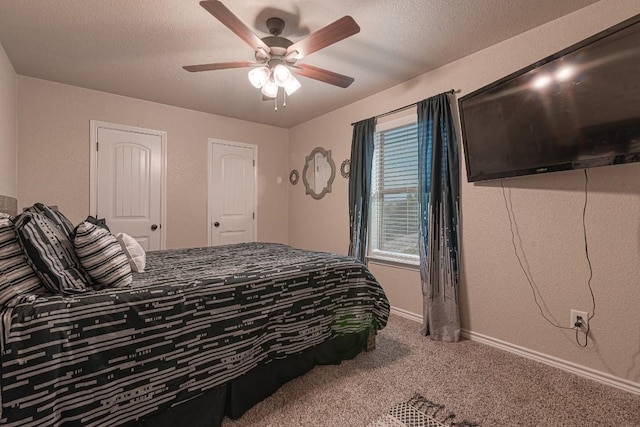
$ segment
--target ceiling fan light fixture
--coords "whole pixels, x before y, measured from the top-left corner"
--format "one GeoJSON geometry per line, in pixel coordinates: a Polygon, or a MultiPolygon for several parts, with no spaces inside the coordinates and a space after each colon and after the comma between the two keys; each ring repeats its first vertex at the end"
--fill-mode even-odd
{"type": "Polygon", "coordinates": [[[279,64],[274,67],[273,76],[275,81],[277,85],[281,87],[285,87],[292,77],[293,77],[291,72],[284,64],[279,64]]]}
{"type": "Polygon", "coordinates": [[[281,86],[283,90],[282,98],[284,107],[288,96],[297,91],[302,85],[293,75],[291,67],[295,67],[295,74],[343,88],[347,87],[355,80],[351,77],[308,65],[294,65],[298,60],[358,33],[361,29],[351,16],[347,15],[315,31],[295,43],[281,36],[285,23],[283,19],[276,17],[268,18],[266,24],[271,36],[261,38],[256,34],[219,0],[200,1],[201,6],[255,51],[255,61],[234,61],[186,66],[182,67],[189,72],[195,72],[250,67],[248,78],[253,87],[261,90],[265,98],[275,99],[275,107],[277,111],[278,97],[281,86]]]}
{"type": "Polygon", "coordinates": [[[288,96],[289,96],[296,92],[301,86],[300,82],[292,75],[291,74],[289,81],[285,84],[284,88],[288,96]]]}
{"type": "Polygon", "coordinates": [[[269,98],[274,98],[277,96],[278,92],[278,88],[279,88],[275,81],[271,78],[269,78],[265,84],[262,87],[261,91],[263,95],[269,98]]]}
{"type": "Polygon", "coordinates": [[[248,77],[251,84],[256,88],[262,88],[266,84],[269,79],[270,71],[267,67],[260,67],[252,69],[248,74],[248,77]]]}

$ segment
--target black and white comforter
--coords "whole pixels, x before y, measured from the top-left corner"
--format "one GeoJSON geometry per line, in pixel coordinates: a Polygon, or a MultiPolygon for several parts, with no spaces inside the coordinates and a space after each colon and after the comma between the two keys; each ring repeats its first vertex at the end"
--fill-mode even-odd
{"type": "Polygon", "coordinates": [[[135,274],[133,287],[67,297],[57,296],[34,296],[3,312],[1,389],[2,409],[0,423],[8,425],[117,425],[190,399],[209,389],[241,375],[262,363],[307,349],[332,337],[385,326],[389,310],[388,301],[378,283],[362,264],[346,256],[298,250],[285,245],[255,243],[220,247],[149,252],[147,258],[147,273],[135,274]]]}

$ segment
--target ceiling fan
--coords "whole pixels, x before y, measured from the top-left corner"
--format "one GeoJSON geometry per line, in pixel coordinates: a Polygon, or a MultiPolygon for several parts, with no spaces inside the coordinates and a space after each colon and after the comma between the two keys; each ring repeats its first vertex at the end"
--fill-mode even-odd
{"type": "Polygon", "coordinates": [[[288,96],[300,88],[300,84],[291,73],[344,88],[353,83],[354,78],[306,64],[298,64],[297,61],[313,53],[359,32],[360,28],[351,16],[345,16],[305,37],[295,43],[281,36],[285,24],[283,20],[276,17],[270,18],[265,22],[271,36],[260,38],[221,2],[216,0],[200,1],[201,6],[255,50],[255,61],[236,61],[184,66],[185,71],[195,72],[248,67],[254,68],[249,72],[249,80],[256,88],[260,88],[266,100],[276,98],[281,86],[288,96]]]}

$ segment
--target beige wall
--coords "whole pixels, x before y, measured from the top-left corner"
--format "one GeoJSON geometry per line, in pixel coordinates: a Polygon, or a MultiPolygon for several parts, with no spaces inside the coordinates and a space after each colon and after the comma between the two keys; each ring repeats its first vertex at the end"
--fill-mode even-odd
{"type": "MultiPolygon", "coordinates": [[[[606,0],[290,130],[256,124],[25,77],[18,77],[18,140],[17,185],[15,181],[15,160],[0,164],[0,191],[5,182],[17,193],[20,207],[39,201],[56,204],[76,222],[89,213],[89,123],[91,119],[166,131],[168,135],[168,242],[168,248],[206,245],[206,142],[210,137],[259,145],[259,179],[258,236],[259,240],[286,242],[298,247],[346,253],[348,245],[347,181],[337,172],[332,192],[319,202],[305,195],[302,180],[295,187],[286,183],[289,169],[303,170],[305,156],[317,145],[330,149],[337,167],[350,155],[351,123],[408,104],[452,88],[460,90],[459,97],[639,12],[640,4],[635,0],[606,0]]],[[[531,291],[513,255],[509,226],[499,183],[470,184],[462,181],[462,249],[461,314],[464,329],[618,377],[636,384],[640,382],[640,313],[639,261],[640,249],[640,164],[620,166],[590,169],[587,229],[594,272],[593,285],[597,306],[589,349],[577,348],[572,333],[554,329],[541,318],[531,296],[531,291]]],[[[590,298],[586,283],[588,272],[583,250],[581,221],[584,178],[580,170],[505,180],[505,186],[510,190],[523,247],[542,300],[555,321],[566,324],[570,309],[591,310],[590,298]]],[[[394,307],[420,315],[421,297],[418,272],[371,264],[372,271],[383,285],[394,307]]],[[[15,104],[15,74],[4,53],[0,51],[0,145],[16,139],[15,111],[7,126],[3,120],[15,104]]],[[[4,162],[5,146],[0,147],[4,162]]]]}
{"type": "Polygon", "coordinates": [[[288,242],[288,131],[283,129],[75,87],[27,77],[20,76],[18,80],[18,116],[19,132],[18,155],[18,191],[19,207],[27,206],[37,201],[59,205],[75,224],[89,214],[89,153],[90,119],[163,131],[167,131],[167,248],[202,246],[207,245],[207,140],[212,138],[258,145],[258,239],[262,241],[288,242]]]}
{"type": "MultiPolygon", "coordinates": [[[[635,384],[640,383],[640,291],[640,179],[640,164],[589,169],[589,202],[587,216],[587,232],[594,275],[592,283],[597,305],[588,349],[576,346],[573,332],[552,328],[541,316],[533,300],[531,290],[514,256],[508,219],[499,181],[472,185],[466,182],[464,164],[461,158],[463,182],[461,191],[462,225],[461,318],[464,329],[598,371],[635,384]]],[[[351,105],[293,128],[290,134],[290,166],[301,170],[305,157],[316,145],[331,149],[337,165],[349,155],[352,123],[451,89],[459,90],[460,97],[640,12],[638,0],[605,0],[598,3],[351,105]]],[[[571,309],[591,311],[591,300],[587,286],[588,270],[583,247],[582,216],[584,178],[582,170],[505,180],[504,185],[510,190],[523,248],[543,303],[554,320],[562,326],[567,326],[571,309]]],[[[301,184],[290,188],[290,243],[297,246],[345,253],[348,246],[347,181],[338,175],[331,194],[318,202],[305,195],[301,184]]],[[[382,283],[394,307],[421,315],[419,273],[372,264],[372,270],[382,283]]]]}
{"type": "Polygon", "coordinates": [[[17,97],[17,75],[1,44],[0,47],[0,196],[17,197],[17,173],[16,169],[17,143],[17,117],[16,113],[17,97]]]}

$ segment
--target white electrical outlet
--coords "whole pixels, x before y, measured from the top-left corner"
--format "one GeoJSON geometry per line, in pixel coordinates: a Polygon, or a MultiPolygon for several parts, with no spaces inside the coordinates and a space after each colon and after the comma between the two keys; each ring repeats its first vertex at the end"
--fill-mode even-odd
{"type": "Polygon", "coordinates": [[[588,313],[583,311],[575,310],[572,309],[570,313],[570,327],[574,329],[578,316],[581,317],[582,326],[581,330],[585,330],[587,329],[588,321],[588,313]]]}

